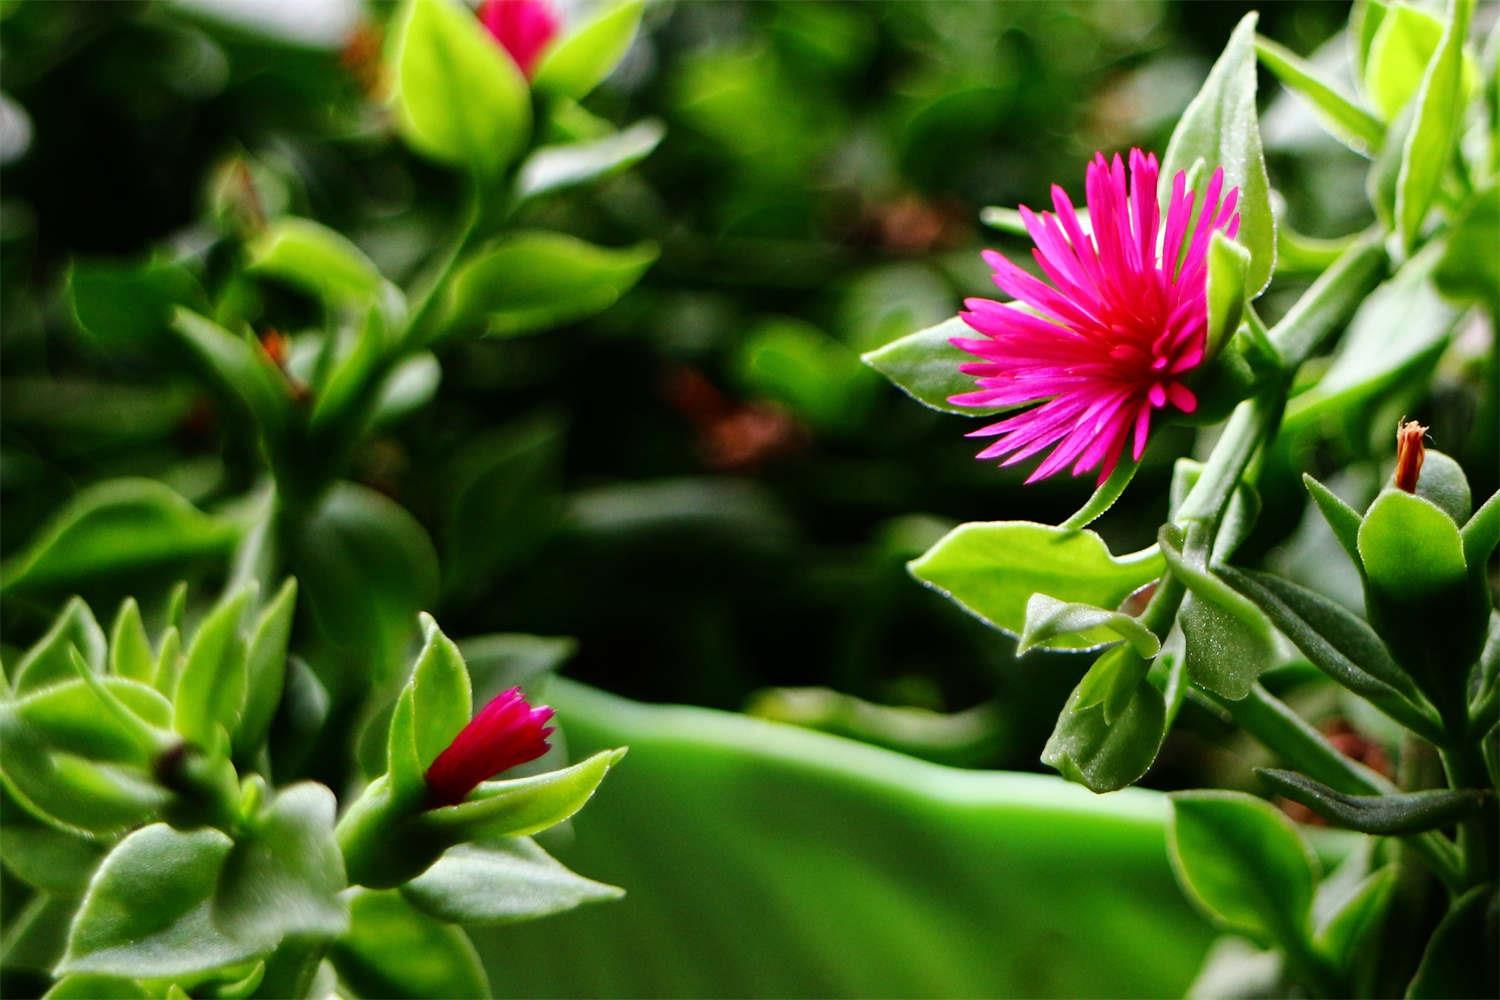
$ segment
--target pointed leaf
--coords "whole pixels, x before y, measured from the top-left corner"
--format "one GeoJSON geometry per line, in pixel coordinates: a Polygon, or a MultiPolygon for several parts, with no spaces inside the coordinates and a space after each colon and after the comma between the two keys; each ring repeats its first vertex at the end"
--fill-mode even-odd
{"type": "Polygon", "coordinates": [[[581,142],[538,147],[523,163],[517,175],[516,198],[524,200],[600,179],[627,169],[650,154],[664,138],[665,130],[659,121],[645,120],[619,132],[581,142]]]}
{"type": "Polygon", "coordinates": [[[445,636],[432,618],[425,613],[420,617],[426,640],[411,677],[414,735],[418,761],[424,769],[446,748],[472,717],[472,693],[468,671],[457,645],[445,636]]]}
{"type": "Polygon", "coordinates": [[[150,683],[154,677],[156,668],[155,657],[135,598],[127,598],[122,604],[112,627],[109,648],[109,660],[110,672],[117,676],[150,683]]]}
{"type": "Polygon", "coordinates": [[[287,671],[287,651],[294,617],[297,587],[295,580],[289,578],[259,616],[252,630],[245,659],[247,689],[238,729],[233,733],[236,757],[255,751],[263,743],[281,699],[287,671]]]}
{"type": "Polygon", "coordinates": [[[70,599],[47,633],[25,653],[16,669],[12,682],[15,695],[21,695],[61,682],[74,680],[76,676],[69,651],[76,648],[93,669],[102,670],[106,654],[106,641],[102,630],[88,607],[79,597],[70,599]]]}
{"type": "Polygon", "coordinates": [[[1027,603],[1025,625],[1016,650],[1018,656],[1038,646],[1045,647],[1050,640],[1063,635],[1098,635],[1096,630],[1105,629],[1130,644],[1143,657],[1152,658],[1160,649],[1160,639],[1134,616],[1117,611],[1109,611],[1086,604],[1064,602],[1040,593],[1032,596],[1027,603]]]}
{"type": "Polygon", "coordinates": [[[1276,769],[1258,769],[1257,773],[1280,794],[1301,804],[1338,825],[1364,833],[1384,835],[1402,835],[1447,827],[1481,809],[1490,794],[1479,790],[1435,790],[1383,795],[1353,795],[1342,793],[1300,773],[1276,769]]]}
{"type": "Polygon", "coordinates": [[[460,833],[468,839],[496,836],[528,836],[555,825],[570,817],[585,805],[608,772],[626,754],[624,748],[598,753],[572,767],[528,777],[482,783],[464,803],[428,810],[414,822],[433,829],[460,833]]]}
{"type": "Polygon", "coordinates": [[[582,98],[604,80],[624,56],[636,33],[644,7],[644,0],[622,0],[562,39],[541,58],[533,85],[540,91],[574,99],[582,98]]]}
{"type": "Polygon", "coordinates": [[[239,630],[245,607],[253,593],[247,587],[215,607],[195,633],[174,692],[174,727],[185,737],[212,753],[219,728],[232,735],[237,729],[246,693],[245,645],[239,630]]]}
{"type": "Polygon", "coordinates": [[[401,889],[410,904],[441,920],[462,924],[504,924],[540,918],[591,903],[618,899],[624,895],[623,890],[579,876],[551,857],[530,838],[514,837],[478,844],[460,845],[449,850],[429,869],[401,889]]]}
{"type": "Polygon", "coordinates": [[[357,306],[372,302],[379,291],[382,279],[378,270],[365,254],[343,235],[309,219],[284,217],[275,221],[254,239],[247,248],[250,256],[249,270],[292,284],[333,306],[357,306]]]}

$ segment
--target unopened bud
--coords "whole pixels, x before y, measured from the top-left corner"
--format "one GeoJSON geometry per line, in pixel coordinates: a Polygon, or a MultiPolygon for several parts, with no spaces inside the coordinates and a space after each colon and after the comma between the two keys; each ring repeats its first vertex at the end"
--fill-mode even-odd
{"type": "Polygon", "coordinates": [[[1399,426],[1396,434],[1397,444],[1397,454],[1394,481],[1396,488],[1408,493],[1416,492],[1425,456],[1424,436],[1428,428],[1415,421],[1403,421],[1399,426]]]}

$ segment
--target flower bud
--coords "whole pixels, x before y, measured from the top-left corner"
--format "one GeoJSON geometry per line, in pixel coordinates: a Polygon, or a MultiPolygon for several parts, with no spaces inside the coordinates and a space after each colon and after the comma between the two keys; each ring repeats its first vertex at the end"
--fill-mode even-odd
{"type": "Polygon", "coordinates": [[[478,12],[479,19],[495,40],[505,49],[528,80],[532,78],[540,57],[556,35],[560,26],[560,19],[547,0],[485,0],[478,12]]]}

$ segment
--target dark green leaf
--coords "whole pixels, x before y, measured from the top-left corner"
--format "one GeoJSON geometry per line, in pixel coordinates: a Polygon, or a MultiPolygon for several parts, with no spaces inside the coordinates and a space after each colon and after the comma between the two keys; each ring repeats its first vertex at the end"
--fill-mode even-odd
{"type": "Polygon", "coordinates": [[[1396,864],[1388,864],[1371,874],[1355,887],[1347,899],[1317,932],[1316,941],[1317,950],[1341,969],[1349,969],[1368,945],[1370,936],[1377,932],[1386,915],[1394,896],[1399,870],[1396,864]]]}
{"type": "Polygon", "coordinates": [[[106,350],[148,353],[165,343],[173,308],[178,305],[199,306],[203,299],[203,294],[192,274],[180,264],[168,261],[154,261],[139,265],[105,261],[74,261],[68,273],[67,295],[75,318],[80,328],[106,350]]]}
{"type": "Polygon", "coordinates": [[[1361,796],[1342,793],[1296,772],[1274,769],[1258,769],[1257,773],[1280,794],[1303,805],[1340,826],[1369,834],[1400,835],[1447,827],[1475,812],[1483,806],[1487,793],[1474,790],[1431,790],[1397,794],[1361,796]]]}
{"type": "Polygon", "coordinates": [[[185,737],[209,752],[228,752],[228,747],[216,748],[219,730],[232,737],[236,730],[243,707],[247,685],[244,641],[240,634],[240,624],[254,591],[246,588],[216,606],[199,628],[188,647],[187,657],[174,691],[174,728],[185,737]]]}
{"type": "Polygon", "coordinates": [[[1155,761],[1166,733],[1165,703],[1161,692],[1144,678],[1149,665],[1126,646],[1102,654],[1070,696],[1043,751],[1041,760],[1069,779],[1099,793],[1120,789],[1140,779],[1155,761]]]}
{"type": "Polygon", "coordinates": [[[584,904],[617,899],[624,895],[623,890],[579,876],[548,855],[531,838],[512,837],[481,844],[460,845],[449,850],[429,869],[402,889],[409,903],[431,915],[456,924],[503,924],[535,919],[570,910],[584,904]]]}
{"type": "Polygon", "coordinates": [[[1189,590],[1177,618],[1185,640],[1185,671],[1193,683],[1228,700],[1237,701],[1247,696],[1261,673],[1274,662],[1275,652],[1271,628],[1260,610],[1206,568],[1203,553],[1191,547],[1186,554],[1178,548],[1170,528],[1161,529],[1161,551],[1173,573],[1189,590]]]}
{"type": "Polygon", "coordinates": [[[271,433],[279,432],[287,420],[291,403],[290,385],[259,347],[202,316],[183,308],[178,308],[173,312],[172,328],[208,369],[225,395],[239,404],[262,430],[271,433]]]}
{"type": "Polygon", "coordinates": [[[1500,994],[1500,973],[1492,960],[1497,932],[1497,903],[1494,885],[1473,888],[1451,904],[1448,912],[1429,941],[1420,966],[1405,995],[1413,1000],[1446,1000],[1457,997],[1492,997],[1500,994]]]}
{"type": "Polygon", "coordinates": [[[237,757],[254,751],[263,743],[281,699],[287,670],[286,663],[288,646],[294,616],[297,590],[295,580],[288,579],[257,619],[251,632],[245,658],[247,688],[238,728],[234,731],[234,749],[237,757]]]}
{"type": "Polygon", "coordinates": [[[461,928],[440,922],[413,909],[398,892],[361,890],[351,898],[351,929],[333,945],[329,955],[341,978],[363,996],[456,997],[489,996],[486,974],[471,943],[461,928]]]}
{"type": "Polygon", "coordinates": [[[0,857],[9,873],[42,892],[70,898],[80,896],[107,849],[108,844],[31,819],[20,806],[5,796],[0,799],[6,817],[0,829],[0,857]]]}

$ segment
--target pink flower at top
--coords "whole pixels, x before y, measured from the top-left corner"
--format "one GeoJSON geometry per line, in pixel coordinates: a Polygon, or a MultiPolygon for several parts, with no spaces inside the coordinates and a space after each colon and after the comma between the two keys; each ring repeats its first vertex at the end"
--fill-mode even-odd
{"type": "Polygon", "coordinates": [[[507,51],[526,77],[531,80],[540,56],[556,35],[560,27],[560,18],[548,0],[484,0],[478,12],[481,22],[498,43],[507,51]]]}
{"type": "Polygon", "coordinates": [[[1153,412],[1170,406],[1186,414],[1195,411],[1198,400],[1182,380],[1205,360],[1207,254],[1213,230],[1233,238],[1238,229],[1237,188],[1223,193],[1223,170],[1215,170],[1204,192],[1203,210],[1194,218],[1195,199],[1181,171],[1174,177],[1163,228],[1157,196],[1159,169],[1157,157],[1132,149],[1128,172],[1119,154],[1108,162],[1101,152],[1087,167],[1086,198],[1092,237],[1085,234],[1066,192],[1054,184],[1051,197],[1056,214],[1019,209],[1035,246],[1033,254],[1050,285],[990,250],[984,254],[997,286],[1016,301],[1009,303],[970,297],[960,317],[984,338],[953,338],[952,344],[982,359],[960,366],[980,388],[950,398],[957,405],[991,408],[1030,407],[969,434],[997,439],[976,456],[1010,465],[1051,449],[1026,481],[1032,483],[1069,467],[1073,476],[1096,470],[1101,484],[1115,468],[1127,446],[1138,460],[1147,444],[1153,412]]]}
{"type": "Polygon", "coordinates": [[[428,806],[434,808],[459,804],[480,783],[506,770],[539,757],[549,749],[547,738],[554,730],[545,724],[553,717],[553,709],[547,706],[532,707],[516,686],[493,698],[434,760],[425,773],[428,806]]]}

